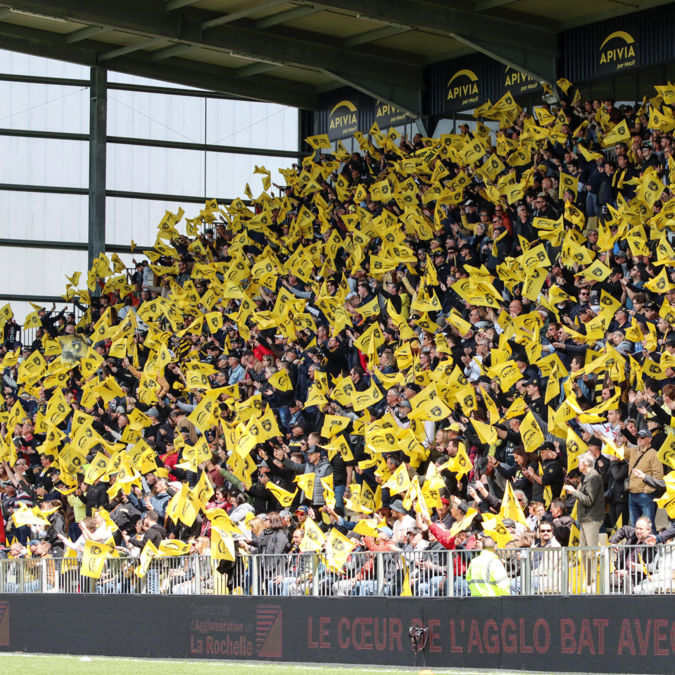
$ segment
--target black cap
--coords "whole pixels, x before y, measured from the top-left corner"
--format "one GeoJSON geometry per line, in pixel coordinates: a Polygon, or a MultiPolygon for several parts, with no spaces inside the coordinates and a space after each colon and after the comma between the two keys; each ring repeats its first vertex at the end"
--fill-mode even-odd
{"type": "Polygon", "coordinates": [[[419,393],[421,390],[420,386],[414,383],[407,383],[405,384],[404,385],[404,389],[406,388],[411,390],[415,392],[415,393],[419,393]]]}
{"type": "Polygon", "coordinates": [[[599,439],[595,437],[591,437],[588,442],[587,444],[590,448],[590,446],[598,447],[602,447],[602,441],[599,439]]]}

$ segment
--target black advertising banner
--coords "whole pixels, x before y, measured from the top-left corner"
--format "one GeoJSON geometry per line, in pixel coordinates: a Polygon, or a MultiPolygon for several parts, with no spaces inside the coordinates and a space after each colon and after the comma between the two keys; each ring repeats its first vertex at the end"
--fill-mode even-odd
{"type": "Polygon", "coordinates": [[[375,121],[381,130],[386,130],[392,127],[403,125],[414,120],[414,116],[388,103],[378,100],[375,103],[375,121]]]}
{"type": "Polygon", "coordinates": [[[489,100],[495,102],[503,95],[504,73],[504,66],[496,61],[482,54],[474,54],[431,65],[427,69],[428,81],[425,93],[425,109],[431,116],[453,112],[470,111],[489,100]]]}
{"type": "Polygon", "coordinates": [[[326,133],[331,141],[349,138],[357,131],[367,134],[373,123],[377,122],[380,129],[387,130],[391,127],[403,125],[412,121],[414,116],[388,103],[368,97],[360,92],[349,87],[343,88],[322,94],[320,98],[320,104],[319,121],[320,133],[326,133]]]}
{"type": "Polygon", "coordinates": [[[484,84],[481,80],[481,77],[474,70],[467,68],[462,68],[454,73],[450,78],[447,84],[447,110],[465,110],[477,107],[484,99],[484,95],[481,90],[484,89],[484,84]]]}
{"type": "Polygon", "coordinates": [[[607,673],[671,673],[675,655],[675,616],[672,611],[672,598],[661,596],[516,597],[463,599],[422,598],[254,598],[231,596],[71,595],[34,594],[0,596],[0,651],[85,655],[304,662],[413,666],[415,662],[408,630],[413,626],[429,629],[425,655],[427,667],[445,667],[607,673]]]}
{"type": "Polygon", "coordinates": [[[355,132],[360,131],[359,124],[358,105],[360,101],[355,95],[349,99],[345,98],[336,103],[328,113],[328,126],[327,133],[330,141],[341,139],[352,136],[355,132]]]}
{"type": "Polygon", "coordinates": [[[540,82],[533,78],[509,67],[502,66],[503,72],[503,93],[510,91],[515,97],[541,92],[543,89],[540,82]]]}
{"type": "Polygon", "coordinates": [[[639,45],[631,34],[624,30],[618,30],[605,35],[601,41],[598,51],[598,56],[597,75],[611,75],[631,69],[639,67],[639,45]]]}
{"type": "Polygon", "coordinates": [[[671,62],[675,59],[675,42],[672,36],[675,23],[675,4],[670,3],[652,8],[565,31],[561,34],[560,43],[563,58],[560,74],[575,84],[592,81],[597,77],[616,76],[627,70],[640,69],[671,62]]]}

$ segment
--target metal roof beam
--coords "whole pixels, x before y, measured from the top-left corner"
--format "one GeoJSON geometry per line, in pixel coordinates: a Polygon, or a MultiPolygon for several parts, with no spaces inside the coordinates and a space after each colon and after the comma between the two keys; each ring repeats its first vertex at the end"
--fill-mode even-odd
{"type": "Polygon", "coordinates": [[[179,43],[156,51],[151,54],[150,59],[153,61],[163,60],[189,51],[193,51],[201,48],[200,45],[188,44],[179,43]]]}
{"type": "Polygon", "coordinates": [[[99,26],[88,26],[70,33],[65,36],[65,44],[72,44],[87,39],[92,38],[103,33],[113,30],[109,27],[99,26]]]}
{"type": "Polygon", "coordinates": [[[214,90],[254,100],[266,101],[306,109],[317,109],[318,103],[314,88],[310,85],[260,75],[255,81],[236,77],[236,69],[225,68],[211,64],[194,62],[179,59],[156,62],[125,57],[114,62],[115,70],[152,79],[163,80],[192,87],[214,90]]]}
{"type": "Polygon", "coordinates": [[[375,80],[364,77],[346,77],[337,72],[324,71],[325,73],[373,98],[390,104],[418,118],[422,116],[422,90],[396,85],[391,85],[375,80]]]}
{"type": "Polygon", "coordinates": [[[517,0],[477,0],[474,4],[474,9],[476,12],[480,12],[488,10],[493,8],[511,4],[517,0]]]}
{"type": "Polygon", "coordinates": [[[556,44],[557,34],[553,31],[525,25],[518,21],[486,15],[477,16],[473,9],[473,3],[462,0],[460,6],[453,0],[446,0],[442,3],[426,2],[422,0],[295,0],[304,4],[320,4],[328,8],[349,12],[360,18],[383,24],[414,26],[423,29],[452,36],[458,34],[469,40],[482,40],[488,43],[515,48],[527,48],[533,52],[552,56],[557,55],[556,44]]]}
{"type": "Polygon", "coordinates": [[[242,67],[236,69],[235,74],[235,78],[241,78],[263,73],[280,67],[279,65],[270,63],[261,62],[257,63],[254,63],[250,65],[242,67]]]}
{"type": "Polygon", "coordinates": [[[624,3],[615,3],[611,9],[593,13],[576,18],[561,21],[560,30],[562,31],[616,17],[625,15],[672,3],[672,0],[642,0],[637,6],[632,4],[624,3]]]}
{"type": "Polygon", "coordinates": [[[167,0],[165,7],[166,11],[170,11],[181,8],[187,6],[195,4],[201,0],[167,0]]]}
{"type": "Polygon", "coordinates": [[[343,43],[344,48],[350,48],[358,45],[376,41],[399,34],[414,30],[414,27],[383,26],[384,27],[352,36],[345,39],[343,43]]]}
{"type": "MultiPolygon", "coordinates": [[[[156,3],[142,2],[131,12],[121,0],[22,0],[22,6],[33,11],[49,12],[82,23],[102,24],[150,38],[188,42],[207,48],[247,57],[314,69],[335,71],[347,76],[380,79],[392,85],[400,84],[405,87],[423,88],[423,74],[421,66],[376,55],[364,55],[320,42],[319,36],[315,42],[275,33],[266,33],[233,25],[221,25],[202,32],[201,26],[215,13],[189,8],[181,13],[181,20],[177,21],[175,16],[164,11],[157,11],[156,3]]],[[[362,0],[330,0],[331,4],[349,2],[358,5],[362,0]]],[[[301,3],[326,7],[327,1],[301,3]]],[[[413,17],[409,16],[406,25],[418,25],[413,17]]],[[[133,51],[145,48],[141,45],[122,49],[133,51]]],[[[106,61],[111,59],[110,52],[105,52],[106,61]]],[[[118,58],[119,50],[113,50],[114,58],[118,58]]],[[[419,0],[405,0],[414,5],[419,0]]],[[[363,0],[367,4],[374,0],[363,0]]],[[[257,11],[263,6],[257,4],[257,11]]]]}
{"type": "Polygon", "coordinates": [[[205,30],[241,19],[249,16],[254,13],[281,5],[288,4],[288,0],[269,0],[271,1],[258,5],[250,6],[243,10],[219,17],[202,23],[202,30],[205,30]]]}
{"type": "Polygon", "coordinates": [[[305,17],[325,10],[325,7],[315,6],[300,6],[293,9],[288,10],[259,19],[256,23],[255,30],[262,30],[277,25],[305,17]]]}
{"type": "Polygon", "coordinates": [[[98,56],[98,61],[100,62],[120,57],[140,50],[144,50],[159,43],[167,41],[163,36],[149,39],[124,47],[109,51],[98,56]]]}
{"type": "Polygon", "coordinates": [[[524,50],[512,49],[497,45],[489,44],[473,40],[467,40],[461,36],[453,35],[455,39],[501,63],[514,69],[540,82],[544,82],[550,85],[556,82],[556,66],[554,57],[547,57],[524,50]]]}
{"type": "MultiPolygon", "coordinates": [[[[312,110],[317,109],[318,103],[315,88],[310,85],[261,75],[254,81],[235,77],[236,70],[214,65],[177,59],[155,62],[150,61],[150,54],[135,53],[110,60],[109,68],[115,71],[147,78],[165,81],[185,86],[219,92],[244,99],[264,101],[312,110]]],[[[45,31],[0,22],[3,49],[7,50],[89,66],[97,65],[97,53],[103,50],[104,44],[91,42],[65,46],[61,35],[45,31]]],[[[72,81],[73,86],[80,81],[72,81]]]]}

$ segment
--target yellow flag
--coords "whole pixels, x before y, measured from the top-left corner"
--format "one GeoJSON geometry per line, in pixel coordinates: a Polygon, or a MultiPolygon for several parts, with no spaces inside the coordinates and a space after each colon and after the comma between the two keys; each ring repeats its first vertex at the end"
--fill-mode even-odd
{"type": "Polygon", "coordinates": [[[19,510],[15,511],[12,516],[12,519],[16,527],[20,527],[28,525],[50,526],[49,520],[45,516],[38,507],[28,508],[23,504],[19,503],[19,510]]]}
{"type": "Polygon", "coordinates": [[[308,518],[303,524],[303,528],[305,533],[299,548],[301,552],[314,551],[314,552],[321,551],[326,538],[324,534],[314,521],[308,518]]]}
{"type": "Polygon", "coordinates": [[[495,430],[491,425],[483,423],[478,420],[474,419],[472,423],[481,441],[487,445],[491,445],[497,442],[497,434],[495,430]]]}
{"type": "Polygon", "coordinates": [[[342,570],[348,558],[350,553],[355,547],[355,542],[341,534],[337,529],[333,528],[330,532],[326,540],[326,548],[325,555],[326,567],[331,570],[338,571],[342,570]]]}
{"type": "Polygon", "coordinates": [[[352,405],[354,411],[359,412],[373,405],[382,399],[383,395],[373,380],[369,389],[363,392],[358,392],[354,391],[352,395],[352,405]]]}
{"type": "Polygon", "coordinates": [[[588,451],[588,445],[575,433],[571,427],[568,428],[566,443],[567,453],[567,469],[568,473],[578,466],[578,457],[582,454],[588,451]]]}
{"type": "Polygon", "coordinates": [[[229,531],[218,527],[212,526],[211,557],[215,560],[226,560],[235,561],[235,544],[233,536],[229,531]]]}
{"type": "Polygon", "coordinates": [[[288,374],[285,370],[281,369],[275,373],[269,378],[268,383],[277,389],[284,391],[289,391],[293,389],[292,382],[288,374]]]}
{"type": "Polygon", "coordinates": [[[190,544],[177,539],[167,539],[160,542],[159,549],[159,553],[166,556],[175,556],[188,555],[190,548],[190,544]]]}
{"type": "Polygon", "coordinates": [[[406,561],[403,555],[401,557],[401,562],[402,566],[405,571],[405,574],[402,585],[402,589],[400,595],[402,597],[411,597],[413,594],[410,582],[410,571],[409,566],[406,561]]]}
{"type": "Polygon", "coordinates": [[[95,481],[106,473],[108,468],[108,458],[102,453],[99,451],[90,464],[85,476],[84,482],[89,485],[93,485],[95,481]]]}
{"type": "Polygon", "coordinates": [[[327,134],[322,134],[309,137],[304,139],[314,150],[324,149],[331,149],[331,143],[329,139],[327,134]]]}
{"type": "Polygon", "coordinates": [[[305,494],[305,498],[313,502],[315,479],[316,481],[316,474],[312,472],[313,473],[307,473],[297,476],[294,480],[305,494]]]}
{"type": "Polygon", "coordinates": [[[611,270],[598,260],[596,260],[592,265],[576,276],[584,276],[587,280],[602,282],[611,274],[611,270]]]}
{"type": "Polygon", "coordinates": [[[358,313],[363,317],[367,319],[369,317],[378,315],[380,313],[380,309],[377,296],[372,301],[360,307],[355,308],[358,313]]]}
{"type": "Polygon", "coordinates": [[[573,193],[576,199],[578,191],[578,179],[573,176],[569,174],[564,173],[560,173],[559,192],[559,199],[563,199],[565,191],[569,190],[573,193]]]}
{"type": "Polygon", "coordinates": [[[657,458],[661,463],[671,467],[673,469],[675,469],[675,435],[668,433],[664,442],[658,452],[657,458]]]}
{"type": "Polygon", "coordinates": [[[498,548],[504,548],[513,538],[509,531],[506,528],[499,517],[496,517],[488,521],[484,521],[483,524],[485,534],[491,537],[497,544],[498,548]]]}
{"type": "Polygon", "coordinates": [[[391,494],[398,494],[406,492],[410,486],[410,479],[405,464],[402,463],[395,471],[391,477],[382,487],[389,489],[391,494]]]}
{"type": "Polygon", "coordinates": [[[620,142],[629,142],[631,137],[626,120],[624,120],[616,125],[611,131],[606,134],[602,140],[602,145],[605,147],[609,147],[615,145],[620,142]]]}
{"type": "Polygon", "coordinates": [[[509,518],[521,523],[527,526],[527,523],[521,507],[515,496],[511,483],[507,482],[500,510],[499,516],[503,519],[509,518]]]}
{"type": "Polygon", "coordinates": [[[87,540],[84,545],[83,559],[81,565],[81,575],[97,579],[101,577],[102,571],[107,558],[114,554],[115,546],[87,540]]]}
{"type": "Polygon", "coordinates": [[[201,509],[205,511],[207,504],[215,492],[209,481],[207,471],[202,471],[198,482],[194,489],[193,488],[196,500],[201,506],[201,509]]]}
{"type": "Polygon", "coordinates": [[[545,403],[548,404],[550,400],[556,398],[560,393],[559,377],[557,364],[554,363],[548,378],[545,395],[545,403]]]}
{"type": "Polygon", "coordinates": [[[278,500],[282,507],[286,508],[290,507],[297,493],[297,488],[293,494],[281,488],[270,480],[264,485],[275,497],[278,500]]]}
{"type": "Polygon", "coordinates": [[[668,278],[666,267],[663,267],[658,275],[644,284],[644,287],[653,292],[661,294],[673,289],[673,287],[668,278]]]}
{"type": "Polygon", "coordinates": [[[140,555],[140,564],[136,570],[136,574],[140,579],[146,576],[148,569],[153,559],[160,556],[160,553],[151,541],[147,541],[140,555]]]}
{"type": "Polygon", "coordinates": [[[499,384],[501,391],[505,393],[519,380],[523,377],[513,361],[507,361],[507,362],[500,364],[494,366],[488,370],[488,376],[499,384]]]}
{"type": "Polygon", "coordinates": [[[526,452],[536,452],[539,447],[544,441],[544,436],[531,411],[526,416],[521,425],[520,430],[526,452]]]}
{"type": "Polygon", "coordinates": [[[464,444],[460,442],[458,453],[454,458],[450,458],[446,463],[448,469],[453,472],[457,473],[457,480],[461,480],[461,478],[473,468],[473,466],[466,452],[464,444]]]}
{"type": "Polygon", "coordinates": [[[463,531],[469,527],[475,518],[479,514],[474,508],[469,508],[462,520],[454,523],[450,530],[450,536],[456,536],[459,532],[463,531]]]}

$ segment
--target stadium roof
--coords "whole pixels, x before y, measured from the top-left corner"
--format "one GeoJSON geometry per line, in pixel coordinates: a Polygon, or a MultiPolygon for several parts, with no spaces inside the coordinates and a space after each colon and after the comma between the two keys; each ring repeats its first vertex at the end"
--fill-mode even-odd
{"type": "Polygon", "coordinates": [[[273,102],[311,110],[318,108],[318,94],[346,85],[420,116],[425,65],[476,52],[484,53],[540,81],[551,82],[555,75],[558,33],[567,29],[666,3],[662,0],[317,0],[21,0],[16,3],[0,3],[0,46],[4,49],[91,66],[103,66],[119,72],[230,94],[236,97],[273,102]]]}

